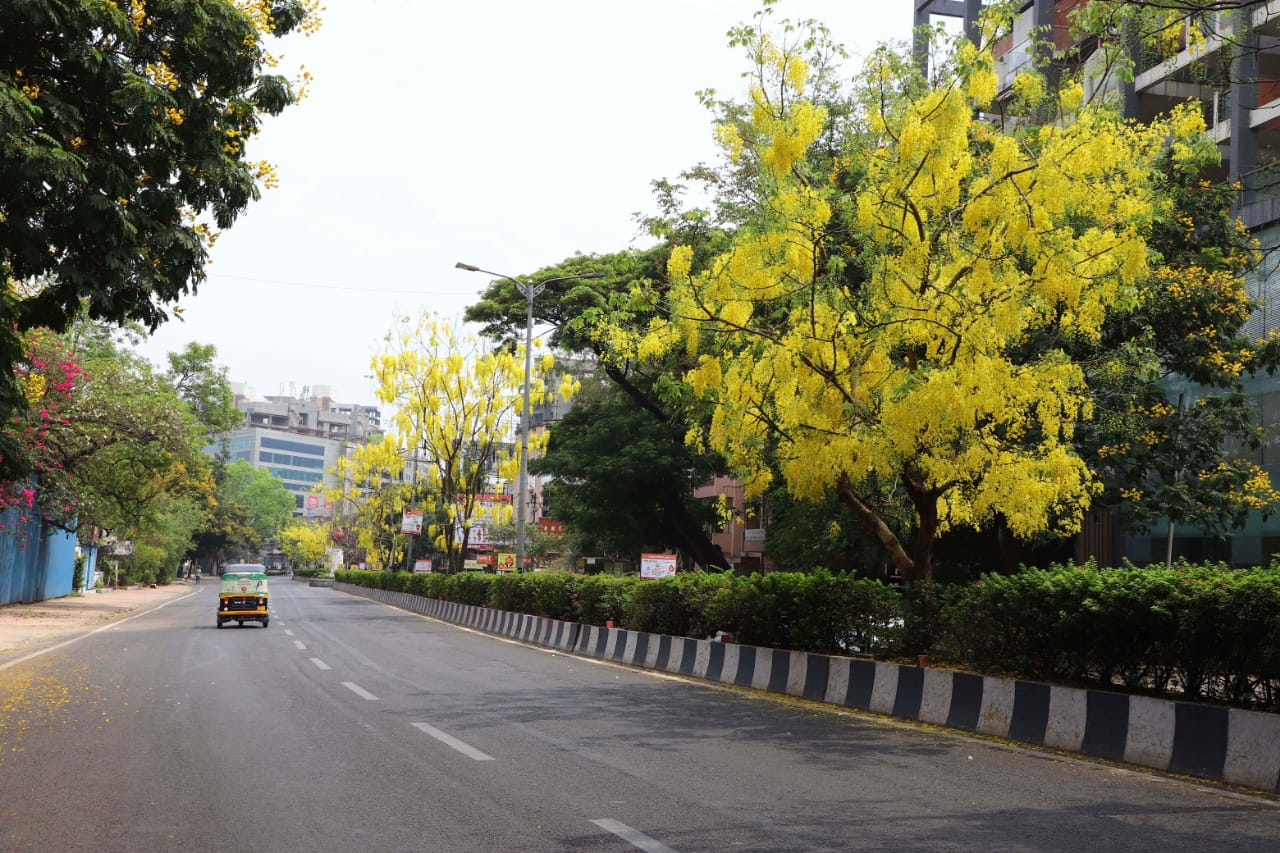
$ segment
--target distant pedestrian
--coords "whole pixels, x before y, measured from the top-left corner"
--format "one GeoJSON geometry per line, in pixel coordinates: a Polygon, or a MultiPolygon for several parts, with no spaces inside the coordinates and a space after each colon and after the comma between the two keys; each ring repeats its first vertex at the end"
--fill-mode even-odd
{"type": "Polygon", "coordinates": [[[194,572],[194,580],[196,584],[199,584],[201,579],[201,571],[199,567],[197,567],[194,572]]]}

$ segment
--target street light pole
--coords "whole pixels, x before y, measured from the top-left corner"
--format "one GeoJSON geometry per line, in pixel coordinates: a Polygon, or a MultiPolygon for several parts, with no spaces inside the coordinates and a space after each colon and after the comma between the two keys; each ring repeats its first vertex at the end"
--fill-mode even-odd
{"type": "MultiPolygon", "coordinates": [[[[413,471],[411,490],[409,498],[409,509],[412,510],[416,499],[416,493],[418,482],[418,462],[416,446],[412,454],[413,471]]],[[[417,536],[411,532],[408,539],[406,553],[405,572],[413,572],[413,558],[414,546],[417,536]]]]}
{"type": "Polygon", "coordinates": [[[479,272],[512,282],[526,298],[526,343],[524,357],[523,390],[523,405],[521,415],[521,442],[517,493],[517,540],[516,571],[523,571],[526,547],[526,504],[528,449],[528,439],[530,427],[530,380],[534,300],[550,283],[578,279],[600,279],[606,274],[600,271],[546,279],[534,285],[514,277],[482,269],[459,261],[455,268],[473,272],[479,272]]]}

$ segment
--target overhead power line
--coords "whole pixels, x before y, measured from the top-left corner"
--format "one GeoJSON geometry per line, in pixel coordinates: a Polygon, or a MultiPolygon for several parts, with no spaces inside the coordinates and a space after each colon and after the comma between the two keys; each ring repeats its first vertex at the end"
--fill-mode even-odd
{"type": "Polygon", "coordinates": [[[324,284],[238,275],[212,271],[208,271],[206,275],[210,278],[230,279],[250,282],[311,289],[343,291],[374,294],[425,296],[477,296],[477,290],[458,291],[446,291],[419,289],[392,289],[343,285],[324,284]]]}

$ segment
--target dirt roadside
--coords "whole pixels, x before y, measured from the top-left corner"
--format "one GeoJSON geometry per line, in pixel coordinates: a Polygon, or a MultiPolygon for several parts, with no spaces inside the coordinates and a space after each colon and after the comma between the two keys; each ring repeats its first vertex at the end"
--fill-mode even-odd
{"type": "Polygon", "coordinates": [[[126,614],[144,609],[192,592],[197,588],[193,582],[181,580],[164,586],[127,589],[92,591],[80,596],[71,596],[28,604],[16,604],[0,607],[0,662],[41,643],[90,629],[126,614]]]}

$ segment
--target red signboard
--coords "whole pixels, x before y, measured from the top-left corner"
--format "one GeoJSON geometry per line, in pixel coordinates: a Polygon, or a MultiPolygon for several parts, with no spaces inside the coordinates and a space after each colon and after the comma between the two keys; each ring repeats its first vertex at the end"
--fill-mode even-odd
{"type": "Polygon", "coordinates": [[[537,520],[538,529],[545,534],[556,535],[562,535],[564,531],[562,522],[551,518],[544,517],[537,520]]]}

